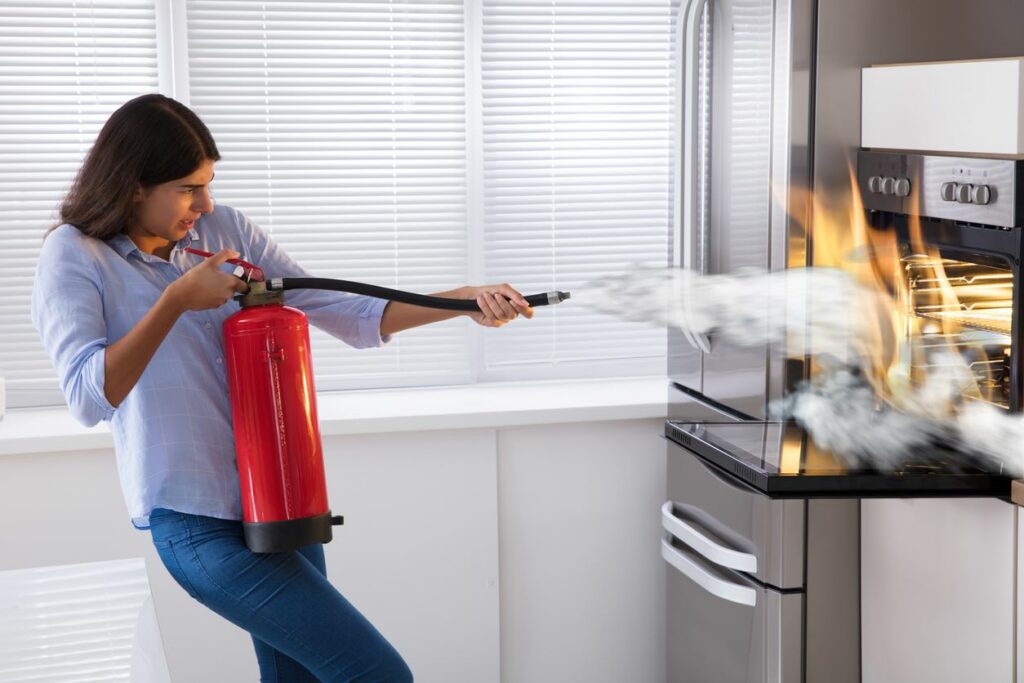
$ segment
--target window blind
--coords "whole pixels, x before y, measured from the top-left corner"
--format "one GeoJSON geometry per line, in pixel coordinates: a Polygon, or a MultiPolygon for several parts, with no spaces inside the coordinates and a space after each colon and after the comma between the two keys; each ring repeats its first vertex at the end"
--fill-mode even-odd
{"type": "Polygon", "coordinates": [[[79,683],[102,681],[129,681],[153,683],[169,680],[163,649],[155,621],[145,564],[141,558],[102,562],[0,571],[0,679],[8,683],[50,682],[79,683]]]}
{"type": "MultiPolygon", "coordinates": [[[[442,291],[467,283],[465,46],[463,2],[252,2],[224,0],[188,0],[187,9],[190,103],[211,129],[222,154],[213,188],[216,200],[237,207],[270,232],[289,254],[317,276],[356,280],[423,293],[442,291]]],[[[315,330],[312,336],[318,389],[464,382],[470,377],[468,319],[461,318],[403,332],[382,350],[353,350],[315,330]]]]}
{"type": "MultiPolygon", "coordinates": [[[[637,263],[667,265],[673,134],[673,14],[670,0],[482,0],[482,70],[484,249],[489,279],[513,283],[523,291],[571,290],[607,274],[619,273],[637,263]]],[[[569,302],[537,316],[528,324],[510,326],[485,338],[485,378],[625,375],[664,373],[665,331],[592,312],[569,302]]]]}
{"type": "MultiPolygon", "coordinates": [[[[289,253],[316,275],[359,280],[421,292],[441,291],[462,284],[508,281],[525,293],[573,288],[636,263],[666,263],[671,186],[673,74],[671,0],[494,0],[322,2],[43,0],[30,3],[0,2],[0,179],[0,284],[6,291],[0,335],[0,373],[8,380],[10,406],[61,404],[55,378],[28,318],[31,275],[43,232],[102,122],[120,104],[139,93],[163,90],[192,106],[209,125],[223,154],[213,186],[216,200],[239,208],[272,234],[289,253]]],[[[590,312],[570,302],[498,330],[482,330],[463,318],[404,332],[383,349],[356,351],[313,330],[318,389],[377,387],[491,380],[610,376],[664,372],[664,331],[590,312]]]]}
{"type": "Polygon", "coordinates": [[[9,406],[58,405],[63,403],[52,367],[31,325],[29,310],[33,271],[45,232],[56,218],[56,209],[105,119],[125,100],[158,88],[156,23],[153,0],[34,0],[17,3],[0,2],[0,237],[0,289],[4,294],[0,304],[0,376],[6,377],[9,406]]]}

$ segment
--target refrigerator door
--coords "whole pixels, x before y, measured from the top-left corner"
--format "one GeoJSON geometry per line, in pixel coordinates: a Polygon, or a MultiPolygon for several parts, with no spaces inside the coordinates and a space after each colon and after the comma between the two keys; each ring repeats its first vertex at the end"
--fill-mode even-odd
{"type": "MultiPolygon", "coordinates": [[[[803,227],[806,222],[806,195],[789,191],[791,186],[806,187],[809,170],[808,146],[810,101],[809,82],[813,4],[810,0],[683,0],[678,29],[681,148],[673,241],[674,264],[706,274],[722,274],[745,270],[781,269],[806,263],[803,227]]],[[[669,333],[669,376],[673,381],[745,415],[762,419],[766,412],[766,398],[780,396],[787,380],[784,356],[767,349],[736,348],[715,337],[700,340],[682,330],[669,333]]]]}
{"type": "Polygon", "coordinates": [[[667,593],[668,679],[670,683],[784,683],[802,680],[802,622],[803,594],[799,592],[784,593],[761,585],[737,573],[712,564],[670,535],[662,540],[662,555],[668,565],[667,593]]]}
{"type": "Polygon", "coordinates": [[[668,441],[668,499],[662,509],[662,526],[709,562],[747,573],[758,581],[776,588],[802,590],[804,586],[804,569],[806,501],[799,499],[772,499],[707,463],[690,451],[672,441],[668,441]]]}

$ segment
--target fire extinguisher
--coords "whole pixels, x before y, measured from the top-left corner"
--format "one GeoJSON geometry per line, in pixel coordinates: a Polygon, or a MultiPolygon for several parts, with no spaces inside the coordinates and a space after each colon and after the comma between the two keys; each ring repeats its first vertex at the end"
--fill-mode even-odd
{"type": "MultiPolygon", "coordinates": [[[[433,308],[479,311],[476,301],[427,296],[355,282],[320,278],[276,278],[265,281],[261,269],[244,261],[232,259],[240,268],[235,272],[249,283],[249,292],[235,298],[242,308],[223,322],[223,334],[243,511],[243,527],[247,547],[256,552],[282,552],[313,543],[327,543],[333,538],[332,526],[343,523],[343,517],[332,515],[327,498],[322,445],[319,430],[307,318],[302,311],[284,305],[284,292],[293,289],[324,289],[359,294],[433,308]]],[[[531,306],[555,304],[570,298],[570,293],[557,291],[524,297],[531,306]]],[[[202,256],[211,256],[206,252],[187,250],[202,256]]]]}

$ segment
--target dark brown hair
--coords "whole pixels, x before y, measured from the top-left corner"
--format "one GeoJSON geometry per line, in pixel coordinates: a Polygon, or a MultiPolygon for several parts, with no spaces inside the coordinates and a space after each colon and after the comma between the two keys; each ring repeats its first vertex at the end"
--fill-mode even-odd
{"type": "Polygon", "coordinates": [[[87,235],[103,240],[109,239],[131,227],[135,218],[134,193],[139,187],[146,188],[187,176],[195,171],[205,160],[218,161],[220,156],[209,130],[194,112],[176,100],[157,94],[147,94],[128,101],[113,113],[104,125],[86,158],[60,208],[60,222],[73,225],[87,235]]]}

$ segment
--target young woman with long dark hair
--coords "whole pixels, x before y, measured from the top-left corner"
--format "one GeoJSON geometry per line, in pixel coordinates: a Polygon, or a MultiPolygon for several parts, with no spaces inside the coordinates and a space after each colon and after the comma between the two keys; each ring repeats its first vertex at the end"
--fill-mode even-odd
{"type": "MultiPolygon", "coordinates": [[[[209,191],[219,153],[207,126],[186,106],[161,95],[145,95],[125,103],[106,121],[60,210],[60,225],[47,234],[38,264],[32,302],[32,319],[55,366],[73,416],[88,426],[108,420],[114,437],[121,484],[133,525],[149,531],[166,569],[190,596],[252,634],[262,681],[411,681],[410,669],[392,646],[327,580],[322,545],[314,544],[293,552],[256,554],[244,545],[242,513],[220,324],[235,311],[231,298],[248,285],[220,268],[227,259],[241,257],[279,278],[309,276],[240,211],[214,204],[209,191]],[[204,261],[183,250],[190,247],[216,253],[204,261]]],[[[377,347],[398,331],[460,315],[372,298],[301,289],[292,293],[287,303],[306,312],[311,323],[355,347],[377,347]]],[[[466,314],[483,326],[498,326],[520,315],[533,316],[521,293],[504,284],[454,289],[438,296],[475,299],[483,311],[466,314]]]]}

